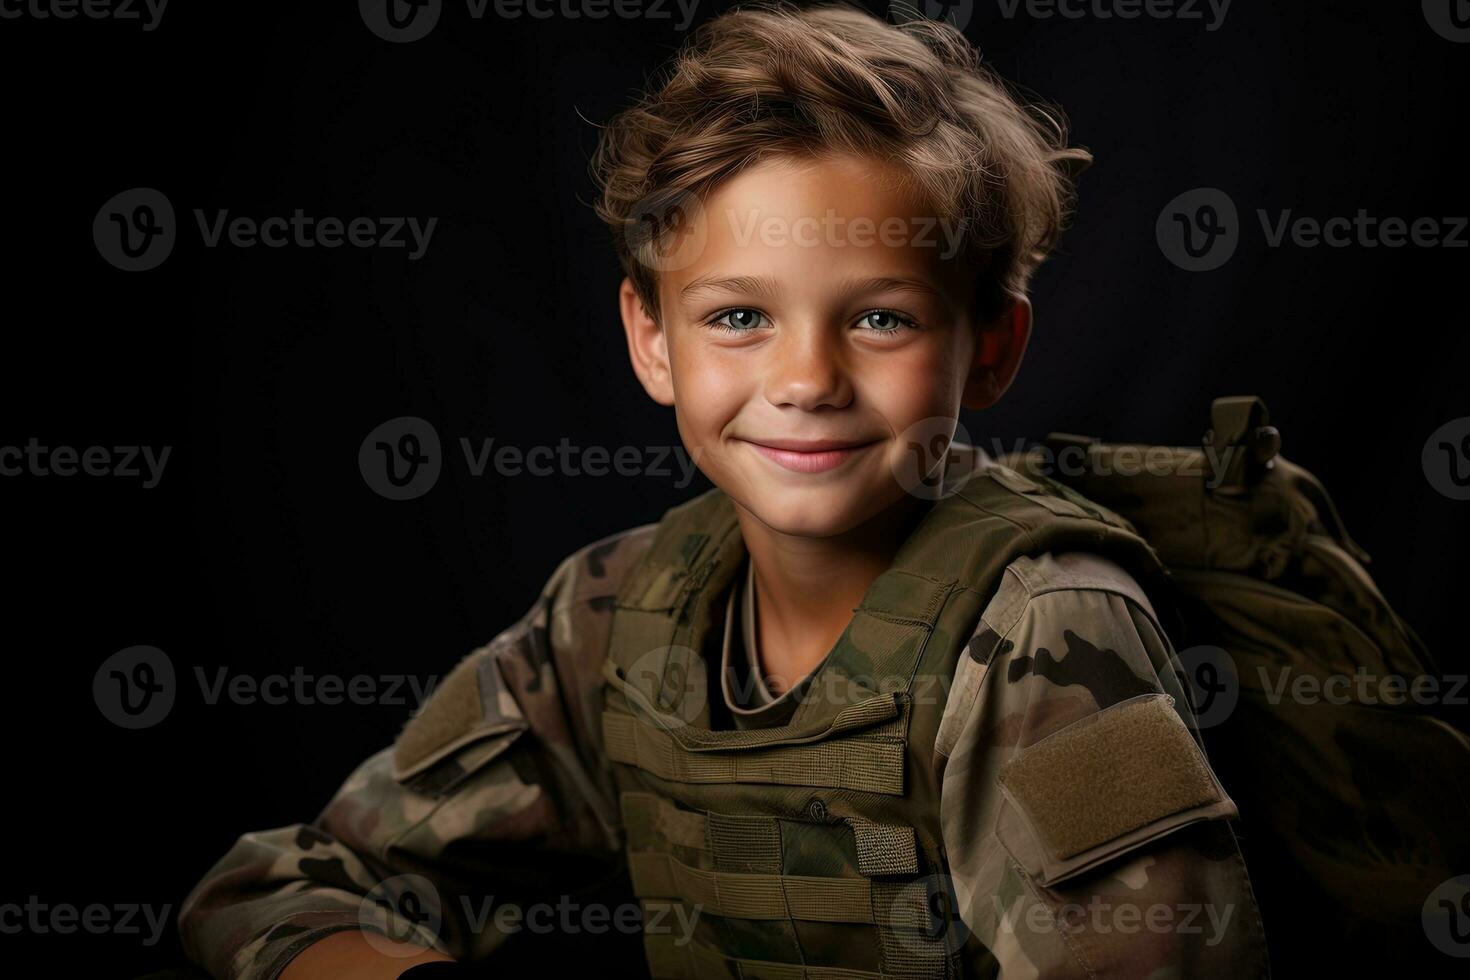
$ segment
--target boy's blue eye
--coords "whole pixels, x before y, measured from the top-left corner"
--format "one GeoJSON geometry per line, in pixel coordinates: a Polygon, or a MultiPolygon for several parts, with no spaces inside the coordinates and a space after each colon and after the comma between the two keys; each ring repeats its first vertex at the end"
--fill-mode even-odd
{"type": "Polygon", "coordinates": [[[891,310],[875,310],[864,314],[860,319],[859,323],[866,323],[868,327],[876,332],[889,333],[895,332],[905,327],[914,326],[913,321],[891,310]]]}
{"type": "Polygon", "coordinates": [[[708,325],[730,332],[746,332],[755,328],[763,318],[762,314],[755,310],[746,308],[735,308],[719,314],[708,325]]]}

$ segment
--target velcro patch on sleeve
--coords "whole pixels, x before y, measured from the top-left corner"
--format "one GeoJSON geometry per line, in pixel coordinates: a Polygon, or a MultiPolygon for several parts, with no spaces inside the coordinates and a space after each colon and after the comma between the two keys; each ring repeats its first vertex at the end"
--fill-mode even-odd
{"type": "Polygon", "coordinates": [[[495,656],[483,650],[466,658],[439,684],[430,698],[402,729],[393,746],[393,776],[400,781],[409,779],[465,746],[487,736],[525,728],[527,722],[518,715],[509,718],[501,709],[503,683],[495,656]]]}
{"type": "Polygon", "coordinates": [[[1050,856],[1063,861],[1128,836],[1175,815],[1204,807],[1218,809],[1221,803],[1233,809],[1190,732],[1173,709],[1173,699],[1163,693],[1130,698],[1078,721],[1030,746],[1002,768],[998,779],[1050,856]]]}

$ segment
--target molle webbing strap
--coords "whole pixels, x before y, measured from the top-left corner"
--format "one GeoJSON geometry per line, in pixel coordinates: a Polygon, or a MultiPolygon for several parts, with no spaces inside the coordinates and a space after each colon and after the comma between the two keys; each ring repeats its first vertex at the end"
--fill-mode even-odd
{"type": "Polygon", "coordinates": [[[827,877],[740,873],[694,868],[665,853],[629,852],[628,861],[634,893],[642,898],[678,898],[709,914],[755,920],[792,920],[869,924],[875,923],[871,881],[862,877],[827,877]]]}
{"type": "Polygon", "coordinates": [[[859,861],[859,871],[866,876],[893,874],[912,874],[918,871],[916,836],[912,826],[880,824],[860,817],[847,817],[847,821],[854,833],[859,861]]]}
{"type": "Polygon", "coordinates": [[[933,905],[934,889],[941,882],[931,878],[906,883],[874,881],[873,896],[885,975],[907,978],[934,978],[958,975],[956,934],[950,931],[957,926],[948,916],[938,920],[933,905]]]}
{"type": "Polygon", "coordinates": [[[633,765],[661,779],[685,783],[765,783],[840,788],[894,795],[903,794],[904,742],[850,737],[812,744],[722,752],[692,752],[680,745],[670,734],[628,714],[606,709],[603,713],[604,747],[611,761],[633,765]]]}
{"type": "Polygon", "coordinates": [[[780,824],[778,818],[710,813],[703,817],[706,823],[707,846],[718,871],[726,872],[765,874],[780,874],[782,870],[782,845],[780,824]]]}
{"type": "MultiPolygon", "coordinates": [[[[779,874],[783,865],[780,818],[712,813],[684,809],[665,798],[649,792],[625,791],[620,795],[624,827],[630,828],[629,844],[630,850],[663,850],[666,844],[706,853],[719,871],[779,874]]],[[[906,824],[884,824],[853,815],[843,818],[853,832],[860,873],[866,876],[916,874],[919,868],[915,828],[906,824]]]]}
{"type": "MultiPolygon", "coordinates": [[[[874,882],[872,887],[875,913],[880,925],[882,972],[752,960],[728,956],[685,937],[645,930],[644,945],[652,977],[676,980],[707,980],[718,977],[747,978],[754,980],[926,980],[959,976],[958,948],[952,949],[944,935],[930,936],[934,923],[924,890],[874,882]]],[[[673,904],[644,900],[645,913],[665,910],[673,904]]]]}
{"type": "MultiPolygon", "coordinates": [[[[717,843],[708,838],[709,831],[706,816],[700,812],[681,809],[668,800],[650,793],[627,792],[621,795],[625,815],[637,809],[651,824],[653,829],[671,844],[703,850],[717,851],[717,843]]],[[[778,859],[780,842],[778,837],[773,841],[764,839],[754,852],[763,857],[773,846],[778,859]]]]}
{"type": "Polygon", "coordinates": [[[692,941],[679,944],[679,937],[645,932],[644,946],[652,977],[658,980],[711,980],[717,978],[760,980],[891,980],[902,975],[859,970],[750,960],[726,956],[717,951],[692,941]]]}

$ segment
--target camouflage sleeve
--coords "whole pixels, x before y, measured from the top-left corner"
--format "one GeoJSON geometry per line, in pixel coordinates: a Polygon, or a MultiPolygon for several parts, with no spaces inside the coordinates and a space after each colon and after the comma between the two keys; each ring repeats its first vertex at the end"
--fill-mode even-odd
{"type": "Polygon", "coordinates": [[[179,928],[188,955],[217,978],[273,980],[299,951],[331,933],[352,929],[437,948],[462,962],[480,960],[501,945],[518,924],[499,910],[594,889],[623,871],[612,779],[602,763],[599,694],[611,604],[620,579],[650,538],[648,525],[587,546],[561,563],[526,616],[485,646],[471,652],[444,679],[391,745],[360,764],[313,823],[245,833],[194,888],[180,909],[179,928]]]}
{"type": "Polygon", "coordinates": [[[1192,726],[1192,711],[1170,662],[1171,648],[1138,584],[1122,568],[1100,556],[1068,553],[1014,561],[961,658],[936,744],[941,772],[941,820],[959,931],[989,950],[1000,978],[1218,977],[1236,979],[1269,976],[1261,922],[1242,858],[1229,822],[1236,808],[1215,777],[1192,726]]]}

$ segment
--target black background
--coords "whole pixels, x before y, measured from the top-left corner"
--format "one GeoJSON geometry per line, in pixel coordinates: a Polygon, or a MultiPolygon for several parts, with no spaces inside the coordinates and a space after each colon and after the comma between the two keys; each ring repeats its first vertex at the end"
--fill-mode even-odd
{"type": "MultiPolygon", "coordinates": [[[[455,441],[619,447],[678,445],[672,415],[646,399],[628,367],[614,300],[620,274],[591,201],[586,164],[597,130],[683,37],[676,19],[472,19],[454,2],[427,39],[392,45],[368,32],[354,4],[245,5],[174,2],[153,32],[130,20],[0,19],[6,193],[4,359],[0,445],[172,446],[161,484],[99,477],[4,477],[7,796],[0,902],[177,904],[240,832],[312,819],[353,765],[394,737],[408,706],[204,704],[193,672],[438,675],[520,615],[561,557],[588,541],[657,516],[707,484],[679,487],[672,476],[469,476],[455,441]],[[428,254],[409,262],[403,250],[203,247],[192,209],[243,216],[438,216],[428,254]],[[429,419],[452,451],[437,487],[414,501],[391,502],[369,490],[357,468],[358,445],[372,428],[400,414],[429,419]],[[107,655],[138,643],[163,648],[181,675],[181,698],[166,721],[142,732],[117,729],[93,704],[91,678],[107,655]],[[127,274],[101,259],[90,226],[105,200],[133,186],[162,190],[179,214],[179,244],[157,270],[127,274]]],[[[973,437],[1013,439],[1057,429],[1178,444],[1198,440],[1213,395],[1260,393],[1284,435],[1284,452],[1325,481],[1386,594],[1451,671],[1464,671],[1465,540],[1470,507],[1435,493],[1420,465],[1421,447],[1440,424],[1466,414],[1466,248],[1267,248],[1254,211],[1312,216],[1446,217],[1470,214],[1461,149],[1468,46],[1436,35],[1417,4],[1236,2],[1217,31],[1201,20],[1004,17],[994,2],[976,11],[966,31],[1002,75],[1059,103],[1098,162],[1083,177],[1076,225],[1034,286],[1038,326],[1018,382],[998,409],[963,419],[973,437]],[[1238,252],[1221,270],[1186,273],[1160,254],[1154,220],[1173,196],[1202,185],[1227,191],[1246,225],[1238,252]]],[[[129,974],[180,961],[173,926],[158,947],[122,935],[5,935],[0,949],[129,974]]],[[[728,5],[701,4],[696,23],[728,5]]]]}

